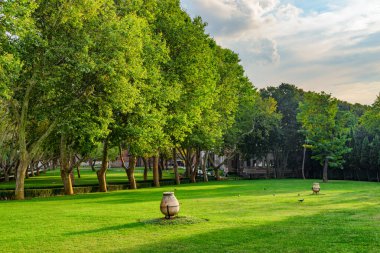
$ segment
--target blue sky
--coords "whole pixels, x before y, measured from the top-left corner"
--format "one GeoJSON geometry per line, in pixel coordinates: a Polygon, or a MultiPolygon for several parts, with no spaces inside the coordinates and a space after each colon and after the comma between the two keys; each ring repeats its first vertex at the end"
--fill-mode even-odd
{"type": "Polygon", "coordinates": [[[355,103],[372,104],[380,90],[380,0],[337,0],[333,1],[321,0],[181,0],[183,8],[193,17],[199,15],[208,23],[207,32],[221,45],[231,49],[238,53],[248,76],[256,87],[276,86],[283,82],[294,84],[306,90],[325,91],[340,99],[355,103]]]}

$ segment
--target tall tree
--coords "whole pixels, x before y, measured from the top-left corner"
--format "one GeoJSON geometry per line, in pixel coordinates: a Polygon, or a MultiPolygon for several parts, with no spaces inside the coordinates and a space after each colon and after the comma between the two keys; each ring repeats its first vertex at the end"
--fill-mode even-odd
{"type": "Polygon", "coordinates": [[[302,97],[304,92],[293,85],[283,83],[277,87],[269,87],[260,91],[260,94],[265,98],[271,97],[277,101],[277,112],[282,114],[280,125],[276,130],[272,132],[271,138],[272,143],[271,150],[274,156],[276,162],[276,166],[280,167],[279,176],[287,169],[292,166],[295,169],[299,168],[301,159],[299,159],[303,145],[305,142],[304,138],[300,131],[301,125],[297,120],[298,105],[302,101],[302,97]]]}
{"type": "Polygon", "coordinates": [[[307,139],[309,140],[313,154],[312,158],[318,160],[323,166],[323,181],[326,182],[328,181],[327,173],[328,167],[342,167],[343,155],[349,152],[350,150],[346,145],[349,128],[347,128],[347,116],[344,114],[338,113],[337,101],[327,94],[323,93],[319,94],[310,92],[304,95],[304,102],[300,102],[297,118],[301,123],[307,139]]]}

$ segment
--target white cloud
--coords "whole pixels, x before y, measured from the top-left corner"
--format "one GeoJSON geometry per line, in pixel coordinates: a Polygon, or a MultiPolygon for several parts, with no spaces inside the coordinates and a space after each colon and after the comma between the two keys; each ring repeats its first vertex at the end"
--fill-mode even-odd
{"type": "MultiPolygon", "coordinates": [[[[322,5],[327,1],[321,1],[318,11],[298,7],[291,3],[298,1],[274,0],[181,0],[190,14],[199,15],[209,24],[208,30],[218,43],[239,53],[248,75],[257,87],[263,87],[269,84],[275,85],[289,80],[300,87],[320,90],[331,91],[334,96],[354,102],[354,97],[363,97],[362,101],[371,105],[379,90],[380,74],[380,67],[378,61],[380,57],[380,1],[376,0],[361,1],[357,0],[337,1],[335,5],[322,5]],[[365,96],[371,97],[372,101],[366,101],[365,96]]],[[[312,4],[316,5],[320,0],[315,0],[312,4]]]]}

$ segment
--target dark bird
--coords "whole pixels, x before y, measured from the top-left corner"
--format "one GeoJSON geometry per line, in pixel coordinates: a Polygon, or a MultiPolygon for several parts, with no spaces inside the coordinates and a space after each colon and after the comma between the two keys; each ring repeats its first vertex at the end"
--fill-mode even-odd
{"type": "Polygon", "coordinates": [[[266,190],[266,188],[263,189],[266,190]]]}
{"type": "Polygon", "coordinates": [[[297,200],[301,203],[305,200],[303,199],[302,199],[297,200]]]}

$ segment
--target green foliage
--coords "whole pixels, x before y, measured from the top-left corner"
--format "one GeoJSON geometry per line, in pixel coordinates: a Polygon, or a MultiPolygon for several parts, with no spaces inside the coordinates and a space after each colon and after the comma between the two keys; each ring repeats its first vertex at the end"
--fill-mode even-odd
{"type": "Polygon", "coordinates": [[[245,114],[243,123],[244,125],[241,140],[239,143],[239,150],[248,158],[257,158],[264,155],[269,152],[271,145],[269,137],[273,131],[276,131],[281,119],[281,114],[276,112],[276,102],[273,98],[264,99],[259,96],[256,96],[254,106],[244,109],[249,109],[243,113],[245,114]]]}
{"type": "Polygon", "coordinates": [[[281,114],[282,116],[280,124],[275,130],[271,132],[270,138],[271,146],[271,150],[278,165],[285,169],[286,168],[292,167],[296,169],[300,167],[299,163],[300,159],[297,157],[304,143],[304,137],[300,131],[301,125],[297,120],[298,105],[302,101],[304,92],[293,85],[283,83],[277,87],[268,87],[260,91],[261,96],[265,98],[271,97],[277,101],[277,112],[281,114]]]}
{"type": "Polygon", "coordinates": [[[369,109],[369,110],[365,112],[363,116],[360,118],[360,122],[370,133],[375,134],[380,134],[380,95],[379,95],[376,100],[373,104],[369,109]]]}
{"type": "Polygon", "coordinates": [[[321,162],[322,165],[327,160],[330,166],[333,167],[341,168],[343,161],[344,163],[343,156],[351,150],[346,145],[346,144],[350,127],[349,122],[350,114],[346,112],[338,112],[337,100],[331,98],[331,96],[324,93],[319,94],[315,93],[306,93],[304,97],[304,102],[300,102],[297,118],[301,124],[308,143],[310,144],[313,151],[313,158],[321,162]]]}
{"type": "Polygon", "coordinates": [[[360,157],[360,167],[364,169],[368,169],[370,165],[370,146],[369,142],[368,137],[365,137],[362,143],[360,157]]]}

